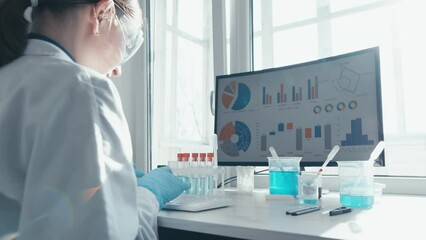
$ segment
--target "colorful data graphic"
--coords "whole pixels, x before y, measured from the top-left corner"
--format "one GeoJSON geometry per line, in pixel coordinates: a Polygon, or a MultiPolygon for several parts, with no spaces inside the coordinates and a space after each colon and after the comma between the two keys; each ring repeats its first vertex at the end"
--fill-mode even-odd
{"type": "Polygon", "coordinates": [[[222,129],[219,136],[219,144],[222,151],[229,156],[233,157],[239,156],[240,150],[245,152],[249,149],[251,141],[251,134],[249,129],[247,125],[240,121],[236,121],[234,122],[230,122],[225,125],[222,129]]]}
{"type": "MultiPolygon", "coordinates": [[[[260,136],[260,151],[264,152],[268,152],[268,139],[271,141],[277,141],[277,137],[283,139],[286,137],[291,139],[295,144],[295,151],[305,151],[304,147],[306,140],[318,139],[323,141],[322,145],[324,149],[331,150],[332,146],[332,133],[333,127],[331,124],[319,125],[315,125],[311,127],[305,127],[297,126],[292,122],[285,123],[278,123],[276,129],[264,134],[260,136]]],[[[374,145],[374,141],[369,139],[368,135],[363,134],[362,129],[362,118],[358,118],[350,121],[350,133],[344,135],[344,140],[340,141],[340,146],[361,146],[374,145]]]]}
{"type": "Polygon", "coordinates": [[[250,102],[251,94],[249,87],[245,84],[241,83],[237,83],[237,81],[233,81],[224,88],[224,91],[222,95],[222,102],[223,106],[227,109],[237,110],[241,110],[245,108],[249,103],[250,102]]]}
{"type": "Polygon", "coordinates": [[[334,160],[339,161],[367,159],[376,143],[384,139],[381,102],[379,53],[378,48],[364,50],[309,62],[271,69],[219,76],[216,82],[216,99],[215,132],[218,136],[218,161],[231,165],[249,163],[267,164],[267,158],[270,154],[269,149],[272,145],[280,156],[303,156],[302,162],[319,164],[324,161],[332,148],[338,144],[341,148],[334,160]]]}
{"type": "Polygon", "coordinates": [[[272,97],[271,95],[266,93],[266,87],[263,87],[262,89],[263,93],[262,98],[262,104],[264,105],[268,105],[272,104],[272,97]]]}
{"type": "Polygon", "coordinates": [[[311,79],[308,79],[308,89],[307,87],[308,95],[308,99],[310,100],[314,99],[318,99],[318,78],[316,75],[315,78],[313,85],[311,82],[311,79]]]}
{"type": "Polygon", "coordinates": [[[324,149],[330,150],[332,146],[332,137],[331,139],[332,131],[332,127],[330,124],[320,125],[316,125],[312,127],[301,128],[301,127],[294,128],[294,122],[289,122],[285,123],[279,123],[277,127],[277,131],[271,131],[267,134],[261,135],[260,140],[260,151],[264,152],[268,151],[268,138],[284,136],[294,138],[291,141],[295,142],[295,151],[303,151],[303,140],[310,139],[322,139],[324,149]]]}
{"type": "Polygon", "coordinates": [[[283,83],[279,84],[279,91],[275,93],[276,98],[268,92],[266,87],[262,87],[262,101],[261,101],[263,105],[270,105],[274,103],[279,104],[287,103],[289,100],[292,102],[301,102],[304,96],[303,92],[305,92],[308,100],[318,99],[318,93],[319,83],[318,76],[315,76],[313,82],[311,79],[307,79],[306,85],[305,87],[299,87],[294,85],[292,86],[286,87],[283,83]],[[292,97],[290,99],[286,96],[292,97]],[[306,90],[305,89],[306,86],[306,90]]]}
{"type": "Polygon", "coordinates": [[[369,139],[368,135],[364,135],[362,131],[362,118],[358,118],[354,120],[351,120],[351,133],[347,134],[346,135],[346,139],[342,141],[341,142],[341,146],[356,146],[369,145],[373,145],[375,141],[369,140],[369,139]]]}

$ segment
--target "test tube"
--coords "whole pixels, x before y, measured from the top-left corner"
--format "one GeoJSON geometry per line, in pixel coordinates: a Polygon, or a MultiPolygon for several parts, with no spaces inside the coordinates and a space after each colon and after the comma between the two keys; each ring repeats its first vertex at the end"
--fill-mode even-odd
{"type": "Polygon", "coordinates": [[[198,169],[198,153],[193,153],[191,154],[192,158],[190,170],[191,172],[191,194],[193,195],[197,195],[198,193],[199,184],[198,183],[199,181],[198,176],[199,178],[198,169]]]}
{"type": "Polygon", "coordinates": [[[213,166],[213,163],[214,153],[207,153],[207,166],[213,166]]]}
{"type": "Polygon", "coordinates": [[[177,153],[177,159],[178,165],[177,165],[179,169],[183,168],[182,161],[182,156],[183,158],[182,153],[177,153]]]}
{"type": "Polygon", "coordinates": [[[182,163],[183,168],[185,168],[189,167],[189,160],[190,154],[188,153],[182,153],[182,159],[183,165],[182,163]]]}
{"type": "Polygon", "coordinates": [[[199,166],[200,166],[204,167],[206,164],[206,153],[200,153],[199,156],[199,166]]]}
{"type": "Polygon", "coordinates": [[[192,153],[191,155],[192,157],[191,166],[196,167],[198,166],[198,153],[192,153]]]}
{"type": "Polygon", "coordinates": [[[177,153],[177,168],[175,174],[175,175],[183,181],[184,181],[183,174],[182,176],[182,171],[181,169],[183,168],[182,163],[182,153],[177,153]]]}
{"type": "Polygon", "coordinates": [[[213,194],[215,187],[214,188],[215,183],[215,179],[216,177],[212,168],[213,166],[213,160],[214,154],[212,153],[207,153],[207,160],[206,165],[209,169],[208,168],[209,174],[207,177],[207,194],[213,194]]]}
{"type": "Polygon", "coordinates": [[[208,191],[208,187],[206,183],[207,171],[205,163],[206,159],[206,153],[200,153],[199,156],[199,161],[198,163],[200,172],[199,191],[199,195],[206,195],[206,194],[208,191]]]}
{"type": "MultiPolygon", "coordinates": [[[[183,153],[182,156],[182,165],[183,177],[183,181],[186,183],[191,183],[191,180],[189,176],[188,177],[189,160],[190,154],[188,153],[183,153]]],[[[189,194],[190,192],[190,190],[185,190],[184,193],[189,194]]]]}

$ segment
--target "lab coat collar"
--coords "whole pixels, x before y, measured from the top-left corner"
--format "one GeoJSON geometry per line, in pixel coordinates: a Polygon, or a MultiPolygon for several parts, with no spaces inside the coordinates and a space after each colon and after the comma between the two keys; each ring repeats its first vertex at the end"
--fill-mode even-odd
{"type": "Polygon", "coordinates": [[[54,56],[62,59],[66,59],[75,62],[75,60],[69,52],[62,46],[58,43],[52,39],[42,35],[32,33],[28,35],[28,44],[26,50],[24,51],[24,55],[54,56]]]}

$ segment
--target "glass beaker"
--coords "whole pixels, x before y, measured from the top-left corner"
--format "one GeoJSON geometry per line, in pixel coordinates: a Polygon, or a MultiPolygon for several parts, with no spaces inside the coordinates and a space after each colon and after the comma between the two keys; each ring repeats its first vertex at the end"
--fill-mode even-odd
{"type": "Polygon", "coordinates": [[[340,201],[341,205],[350,207],[369,208],[373,207],[374,201],[374,161],[337,161],[338,165],[340,188],[340,201]]]}
{"type": "Polygon", "coordinates": [[[240,192],[252,192],[254,189],[254,169],[256,169],[252,166],[238,166],[236,167],[237,175],[237,190],[240,192]]]}
{"type": "Polygon", "coordinates": [[[298,192],[298,176],[300,172],[300,162],[303,157],[282,157],[276,158],[272,157],[268,157],[269,171],[269,176],[270,194],[277,194],[297,196],[298,192]]]}
{"type": "Polygon", "coordinates": [[[299,174],[298,179],[299,179],[298,184],[298,197],[300,201],[301,204],[316,204],[318,203],[319,193],[318,188],[319,190],[319,180],[321,176],[320,175],[317,171],[313,172],[302,171],[300,176],[299,174]]]}

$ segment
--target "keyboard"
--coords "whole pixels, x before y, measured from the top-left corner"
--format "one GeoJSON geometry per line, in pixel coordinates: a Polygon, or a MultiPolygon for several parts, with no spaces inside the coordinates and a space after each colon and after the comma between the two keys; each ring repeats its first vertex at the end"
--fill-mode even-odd
{"type": "Polygon", "coordinates": [[[201,196],[193,195],[183,194],[178,197],[172,201],[171,201],[164,206],[163,209],[176,210],[183,211],[196,212],[225,207],[232,205],[232,199],[221,196],[201,196]]]}

